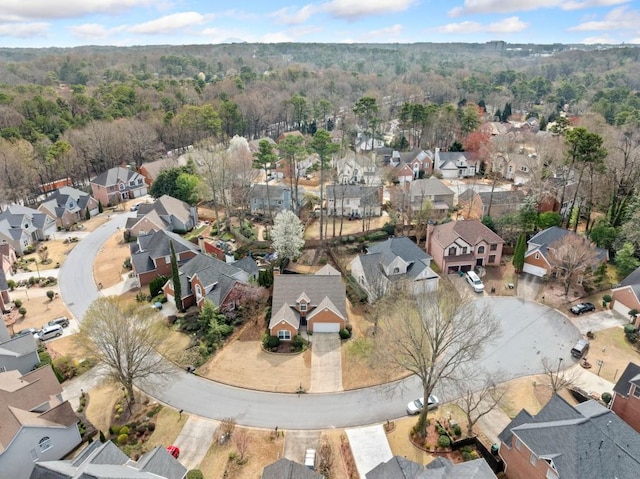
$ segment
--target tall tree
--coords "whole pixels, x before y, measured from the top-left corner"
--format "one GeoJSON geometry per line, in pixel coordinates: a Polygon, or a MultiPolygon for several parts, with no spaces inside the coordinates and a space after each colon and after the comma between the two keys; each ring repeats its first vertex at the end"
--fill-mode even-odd
{"type": "Polygon", "coordinates": [[[182,299],[182,294],[181,287],[178,264],[174,246],[173,241],[170,241],[170,257],[171,263],[172,281],[173,285],[175,302],[177,310],[181,312],[184,309],[182,299]]]}
{"type": "Polygon", "coordinates": [[[324,190],[325,170],[328,166],[331,156],[338,151],[339,146],[333,143],[332,143],[330,134],[325,130],[320,129],[315,133],[309,145],[310,149],[318,154],[320,162],[320,233],[319,237],[321,241],[324,237],[324,231],[323,227],[324,217],[324,190]]]}
{"type": "Polygon", "coordinates": [[[299,215],[300,208],[298,192],[299,179],[300,175],[299,166],[299,162],[306,153],[304,137],[296,135],[288,135],[278,144],[279,156],[286,161],[288,169],[288,174],[290,181],[292,202],[291,209],[299,215]]]}
{"type": "Polygon", "coordinates": [[[376,126],[381,121],[378,117],[379,107],[375,98],[371,97],[362,97],[357,101],[353,110],[366,134],[369,134],[372,142],[371,149],[373,149],[373,143],[375,139],[376,126]]]}
{"type": "Polygon", "coordinates": [[[556,241],[548,246],[548,259],[553,271],[563,286],[566,297],[571,287],[589,280],[593,275],[593,269],[600,261],[598,252],[589,240],[575,234],[567,234],[563,238],[556,241]]]}
{"type": "Polygon", "coordinates": [[[507,387],[501,387],[496,385],[497,381],[495,371],[490,374],[479,375],[477,372],[473,371],[473,373],[454,382],[456,393],[458,398],[455,402],[464,413],[467,421],[467,429],[466,433],[468,437],[474,436],[473,428],[477,422],[501,404],[507,391],[507,387]]]}
{"type": "Polygon", "coordinates": [[[86,355],[95,359],[106,366],[106,375],[117,383],[121,384],[126,391],[129,404],[135,403],[134,383],[143,383],[150,378],[169,374],[167,363],[156,351],[162,340],[159,328],[161,323],[156,321],[157,316],[151,308],[139,306],[134,303],[126,303],[114,296],[97,298],[89,307],[81,323],[76,342],[86,355]]]}
{"type": "Polygon", "coordinates": [[[291,259],[298,257],[304,245],[303,233],[304,229],[300,219],[291,211],[284,211],[277,214],[274,221],[274,225],[272,230],[273,248],[278,254],[280,260],[291,259]]]}
{"type": "Polygon", "coordinates": [[[524,264],[525,260],[526,244],[525,235],[521,233],[517,241],[513,256],[512,263],[517,274],[523,271],[524,264]]]}
{"type": "Polygon", "coordinates": [[[261,140],[258,145],[258,149],[254,154],[252,167],[258,169],[263,170],[265,175],[267,199],[267,209],[269,222],[273,220],[271,214],[269,189],[270,173],[271,170],[275,165],[278,158],[275,152],[275,146],[270,142],[266,140],[261,140]]]}

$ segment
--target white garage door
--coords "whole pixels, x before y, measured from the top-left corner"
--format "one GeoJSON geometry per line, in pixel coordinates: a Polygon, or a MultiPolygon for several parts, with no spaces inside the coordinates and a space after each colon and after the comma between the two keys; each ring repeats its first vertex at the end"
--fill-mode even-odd
{"type": "Polygon", "coordinates": [[[335,333],[339,332],[340,328],[340,323],[325,323],[320,322],[316,323],[313,323],[313,333],[335,333]]]}
{"type": "Polygon", "coordinates": [[[536,266],[525,263],[523,267],[523,272],[527,273],[540,277],[544,276],[546,274],[546,270],[547,269],[536,266]]]}
{"type": "Polygon", "coordinates": [[[625,306],[625,305],[618,301],[614,301],[613,308],[616,311],[626,317],[628,317],[628,314],[630,310],[631,309],[625,306]]]}

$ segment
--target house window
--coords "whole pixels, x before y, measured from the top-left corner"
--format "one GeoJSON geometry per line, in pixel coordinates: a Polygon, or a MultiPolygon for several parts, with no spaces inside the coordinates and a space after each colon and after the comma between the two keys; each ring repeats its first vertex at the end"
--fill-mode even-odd
{"type": "Polygon", "coordinates": [[[490,247],[490,251],[496,251],[497,249],[497,244],[491,244],[490,247]]]}
{"type": "Polygon", "coordinates": [[[558,479],[559,476],[558,476],[556,472],[551,469],[548,469],[546,475],[546,479],[558,479]]]}
{"type": "Polygon", "coordinates": [[[137,184],[140,185],[142,184],[142,180],[141,178],[137,180],[137,184]]]}
{"type": "Polygon", "coordinates": [[[485,251],[485,247],[483,246],[479,246],[477,251],[479,254],[483,254],[485,251]]]}
{"type": "Polygon", "coordinates": [[[519,439],[519,438],[516,437],[515,444],[516,449],[520,450],[522,445],[522,443],[519,439]]]}
{"type": "Polygon", "coordinates": [[[535,454],[533,453],[531,453],[530,457],[530,461],[531,465],[535,466],[537,462],[537,458],[535,454]]]}
{"type": "Polygon", "coordinates": [[[196,298],[199,299],[202,297],[202,289],[199,283],[195,285],[196,298]]]}
{"type": "Polygon", "coordinates": [[[451,256],[455,256],[456,254],[456,249],[455,247],[451,247],[450,249],[449,247],[448,255],[451,256]]]}
{"type": "Polygon", "coordinates": [[[639,398],[640,398],[640,387],[636,386],[634,386],[634,388],[633,393],[632,393],[634,397],[639,398]]]}
{"type": "Polygon", "coordinates": [[[400,269],[397,267],[395,267],[393,271],[394,274],[398,274],[400,273],[400,269]]]}
{"type": "Polygon", "coordinates": [[[536,261],[538,259],[540,259],[540,257],[539,253],[536,252],[534,258],[535,256],[536,261]]]}
{"type": "Polygon", "coordinates": [[[290,331],[286,330],[279,330],[277,335],[279,340],[289,340],[291,339],[291,335],[290,331]]]}
{"type": "Polygon", "coordinates": [[[495,263],[496,261],[496,256],[494,255],[490,255],[489,258],[488,262],[491,263],[495,263]]]}
{"type": "Polygon", "coordinates": [[[301,302],[299,306],[299,310],[302,312],[308,311],[307,310],[307,303],[303,302],[301,302]]]}
{"type": "Polygon", "coordinates": [[[31,458],[33,462],[37,461],[38,457],[37,453],[35,449],[31,449],[30,452],[31,458]]]}
{"type": "Polygon", "coordinates": [[[122,183],[121,182],[118,186],[119,190],[123,190],[125,189],[125,185],[122,183]]]}
{"type": "Polygon", "coordinates": [[[467,247],[462,247],[461,252],[461,254],[467,254],[467,247]]]}
{"type": "Polygon", "coordinates": [[[41,438],[39,442],[39,446],[40,452],[44,452],[46,451],[52,447],[52,445],[50,437],[46,436],[42,438],[41,438]]]}

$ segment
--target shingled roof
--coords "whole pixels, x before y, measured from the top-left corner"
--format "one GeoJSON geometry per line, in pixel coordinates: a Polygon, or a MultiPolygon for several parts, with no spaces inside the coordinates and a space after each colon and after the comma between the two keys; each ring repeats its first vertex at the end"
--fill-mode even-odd
{"type": "Polygon", "coordinates": [[[483,241],[490,244],[504,243],[503,239],[479,221],[477,220],[464,220],[462,221],[453,221],[435,226],[433,227],[432,238],[445,247],[453,243],[456,239],[460,238],[471,245],[476,245],[483,241]]]}

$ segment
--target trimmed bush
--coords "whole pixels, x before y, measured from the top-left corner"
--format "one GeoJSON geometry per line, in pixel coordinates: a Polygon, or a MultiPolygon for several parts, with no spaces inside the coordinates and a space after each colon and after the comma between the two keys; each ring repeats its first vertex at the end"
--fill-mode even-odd
{"type": "Polygon", "coordinates": [[[24,307],[20,307],[18,311],[19,311],[20,315],[25,316],[27,312],[26,308],[24,307]]]}
{"type": "Polygon", "coordinates": [[[602,401],[607,405],[609,405],[609,404],[612,399],[612,395],[608,392],[604,392],[601,396],[602,401]]]}
{"type": "Polygon", "coordinates": [[[202,472],[198,469],[188,470],[186,477],[186,479],[203,479],[204,477],[202,472]]]}
{"type": "Polygon", "coordinates": [[[118,444],[122,446],[123,445],[124,445],[128,442],[128,438],[129,439],[127,434],[120,434],[117,439],[118,444]]]}
{"type": "Polygon", "coordinates": [[[340,338],[344,340],[348,339],[351,337],[351,333],[346,329],[343,329],[339,331],[340,338]]]}
{"type": "Polygon", "coordinates": [[[452,427],[453,434],[456,436],[460,436],[461,434],[461,428],[458,424],[454,424],[452,427]]]}
{"type": "Polygon", "coordinates": [[[147,425],[147,430],[151,432],[153,432],[155,429],[155,423],[151,422],[150,421],[147,425]]]}
{"type": "Polygon", "coordinates": [[[608,303],[612,301],[612,299],[611,295],[607,294],[606,293],[603,297],[603,302],[604,302],[608,303]]]}
{"type": "Polygon", "coordinates": [[[278,347],[280,345],[280,341],[278,337],[276,336],[265,335],[263,339],[263,345],[266,349],[270,349],[278,347]]]}
{"type": "Polygon", "coordinates": [[[438,446],[443,448],[447,448],[450,447],[451,443],[450,439],[448,436],[444,435],[440,435],[438,441],[438,446]]]}
{"type": "Polygon", "coordinates": [[[126,426],[122,426],[119,431],[120,435],[126,434],[127,436],[129,433],[130,429],[129,427],[125,425],[126,426]]]}
{"type": "Polygon", "coordinates": [[[23,303],[22,300],[18,299],[17,299],[15,300],[14,301],[14,305],[18,308],[20,308],[21,307],[23,303]]]}

